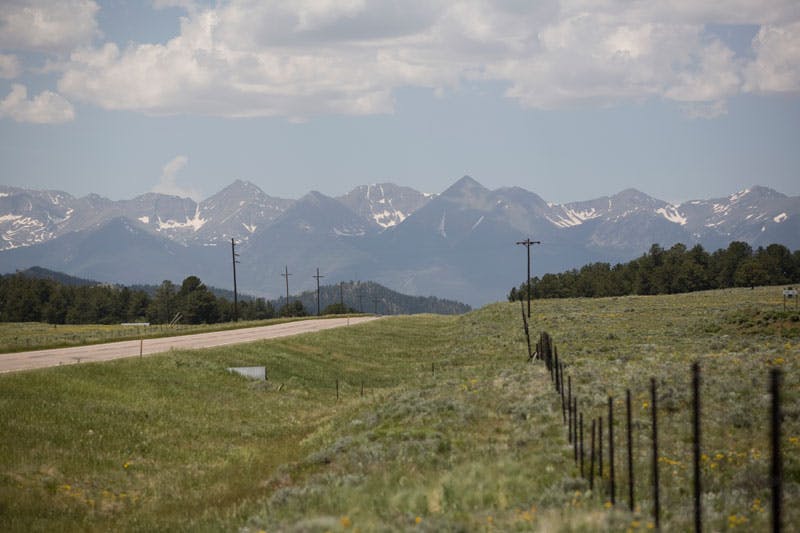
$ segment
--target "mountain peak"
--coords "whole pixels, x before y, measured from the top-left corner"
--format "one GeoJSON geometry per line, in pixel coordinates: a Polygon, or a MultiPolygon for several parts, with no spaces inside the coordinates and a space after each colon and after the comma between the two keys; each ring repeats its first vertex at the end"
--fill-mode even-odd
{"type": "Polygon", "coordinates": [[[318,206],[333,199],[316,190],[312,190],[298,200],[298,204],[304,204],[302,203],[310,204],[314,206],[318,206]]]}
{"type": "Polygon", "coordinates": [[[745,198],[746,198],[750,201],[765,199],[785,199],[787,196],[770,188],[758,185],[754,185],[748,188],[733,194],[729,198],[731,202],[738,202],[745,198]]]}
{"type": "Polygon", "coordinates": [[[612,198],[619,200],[632,201],[650,201],[654,199],[645,193],[635,188],[626,188],[613,196],[612,198]]]}
{"type": "Polygon", "coordinates": [[[459,190],[479,188],[480,189],[486,189],[483,185],[469,175],[464,175],[447,189],[445,192],[453,190],[459,190]]]}
{"type": "Polygon", "coordinates": [[[474,198],[484,196],[492,192],[470,176],[465,175],[444,191],[440,196],[444,198],[474,198]]]}
{"type": "Polygon", "coordinates": [[[409,216],[428,202],[431,197],[409,187],[399,186],[393,183],[380,183],[378,184],[364,185],[357,187],[345,195],[336,199],[342,203],[370,224],[385,229],[400,224],[409,216]]]}
{"type": "Polygon", "coordinates": [[[265,193],[256,185],[251,182],[239,179],[237,179],[217,193],[217,195],[224,194],[249,195],[264,195],[265,193]]]}

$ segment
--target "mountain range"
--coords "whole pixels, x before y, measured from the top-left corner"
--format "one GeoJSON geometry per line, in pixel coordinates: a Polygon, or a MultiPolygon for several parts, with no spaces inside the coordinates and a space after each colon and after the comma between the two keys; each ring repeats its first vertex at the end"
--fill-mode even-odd
{"type": "Polygon", "coordinates": [[[755,246],[780,243],[792,249],[800,248],[800,197],[791,197],[758,185],[723,198],[696,200],[674,205],[630,188],[609,197],[563,204],[549,203],[533,192],[518,187],[489,190],[467,175],[440,194],[428,194],[389,183],[362,186],[336,199],[314,191],[296,200],[271,197],[252,183],[237,181],[202,202],[150,192],[130,200],[113,201],[93,194],[78,199],[62,191],[42,191],[0,186],[0,273],[38,265],[78,276],[125,284],[159,283],[166,278],[177,282],[193,273],[205,282],[222,288],[232,284],[230,239],[237,243],[237,279],[240,290],[274,299],[285,291],[283,274],[288,266],[291,293],[313,288],[317,266],[329,284],[343,280],[372,280],[403,293],[451,298],[477,306],[503,298],[509,288],[525,280],[525,250],[514,243],[528,237],[543,243],[533,248],[533,275],[560,271],[596,261],[626,261],[643,253],[655,242],[667,247],[679,242],[715,250],[737,239],[755,246]]]}

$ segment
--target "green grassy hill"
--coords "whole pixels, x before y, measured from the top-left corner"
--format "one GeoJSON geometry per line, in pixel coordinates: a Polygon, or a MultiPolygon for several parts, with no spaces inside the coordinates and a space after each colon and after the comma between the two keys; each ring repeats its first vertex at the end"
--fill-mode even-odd
{"type": "MultiPolygon", "coordinates": [[[[784,419],[786,524],[800,524],[800,381],[797,377],[800,335],[796,313],[781,313],[780,290],[762,289],[722,291],[671,296],[534,301],[533,332],[549,331],[565,361],[586,418],[604,414],[608,393],[621,400],[627,386],[633,391],[638,510],[630,514],[623,503],[610,510],[603,490],[590,491],[577,471],[561,418],[561,404],[541,363],[527,364],[518,304],[496,304],[465,315],[398,317],[316,334],[230,347],[0,376],[0,431],[11,438],[0,439],[0,529],[5,531],[56,530],[113,530],[370,531],[374,530],[623,531],[648,529],[650,507],[647,388],[651,374],[659,378],[662,445],[662,524],[667,531],[691,528],[690,362],[700,360],[703,370],[705,517],[708,530],[768,530],[767,372],[774,366],[784,367],[784,419]],[[232,365],[267,365],[269,382],[251,382],[225,371],[232,365]]],[[[618,485],[626,481],[620,438],[617,459],[618,485]]],[[[622,438],[623,408],[619,403],[616,434],[622,438]]]]}

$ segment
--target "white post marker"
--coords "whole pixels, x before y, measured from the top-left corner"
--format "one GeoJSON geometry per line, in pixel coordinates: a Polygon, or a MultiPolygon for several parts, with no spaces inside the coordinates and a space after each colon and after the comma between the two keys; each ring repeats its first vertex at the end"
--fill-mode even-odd
{"type": "Polygon", "coordinates": [[[798,290],[792,287],[787,288],[783,289],[783,302],[784,312],[786,309],[786,302],[787,298],[790,299],[795,299],[795,305],[798,309],[798,290]]]}

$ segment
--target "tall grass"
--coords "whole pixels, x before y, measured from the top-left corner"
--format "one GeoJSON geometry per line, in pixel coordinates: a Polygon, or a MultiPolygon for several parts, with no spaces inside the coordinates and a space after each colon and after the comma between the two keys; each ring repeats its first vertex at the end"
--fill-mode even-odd
{"type": "Polygon", "coordinates": [[[647,529],[649,520],[647,384],[651,374],[660,379],[664,530],[686,530],[691,526],[689,364],[698,359],[703,369],[706,522],[710,530],[767,530],[767,369],[784,367],[786,525],[800,524],[798,488],[800,481],[800,384],[797,378],[798,340],[777,335],[774,328],[743,327],[737,316],[780,306],[780,296],[767,289],[710,292],[691,295],[535,302],[532,331],[549,331],[567,365],[586,420],[600,413],[608,394],[623,399],[625,387],[633,388],[636,463],[640,478],[637,512],[606,508],[606,496],[579,477],[561,420],[560,402],[541,363],[527,365],[518,306],[500,303],[460,317],[425,316],[394,318],[317,334],[238,346],[0,376],[0,432],[10,437],[0,441],[0,530],[192,530],[299,531],[388,530],[619,531],[647,529]],[[255,383],[226,372],[231,365],[266,365],[270,381],[255,383]],[[336,379],[340,384],[340,401],[336,401],[336,379]]]}

